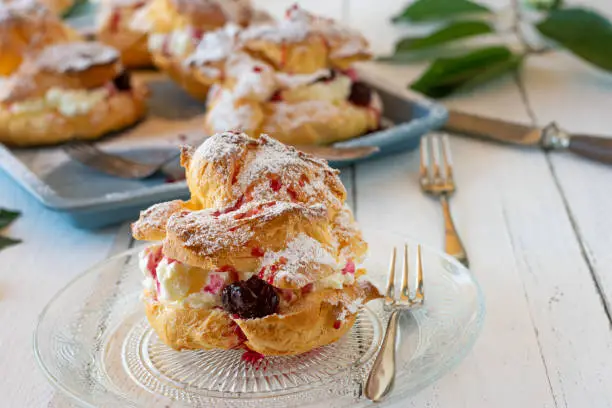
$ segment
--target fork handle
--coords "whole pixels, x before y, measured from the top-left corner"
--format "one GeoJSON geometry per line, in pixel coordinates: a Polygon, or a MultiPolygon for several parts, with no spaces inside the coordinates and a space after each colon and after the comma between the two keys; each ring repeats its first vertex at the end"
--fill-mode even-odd
{"type": "Polygon", "coordinates": [[[454,257],[465,266],[469,265],[467,254],[456,230],[451,213],[447,194],[441,194],[440,199],[444,219],[445,231],[445,252],[454,257]]]}
{"type": "Polygon", "coordinates": [[[370,400],[376,402],[380,401],[388,395],[392,389],[394,384],[396,370],[395,363],[395,354],[397,334],[399,319],[399,310],[394,310],[390,317],[381,347],[370,372],[365,386],[364,395],[370,400]]]}

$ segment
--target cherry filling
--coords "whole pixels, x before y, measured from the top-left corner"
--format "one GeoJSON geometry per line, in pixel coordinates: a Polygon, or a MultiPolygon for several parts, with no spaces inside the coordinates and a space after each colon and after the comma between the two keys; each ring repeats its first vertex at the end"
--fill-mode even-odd
{"type": "Polygon", "coordinates": [[[147,263],[146,267],[149,272],[154,280],[156,284],[157,292],[161,291],[160,290],[160,284],[158,279],[156,270],[159,264],[163,258],[162,247],[160,246],[153,251],[148,254],[147,263]]]}
{"type": "Polygon", "coordinates": [[[110,19],[110,21],[109,28],[111,33],[115,33],[119,30],[119,26],[121,18],[120,12],[117,10],[115,10],[112,15],[110,19]]]}
{"type": "Polygon", "coordinates": [[[229,313],[237,315],[241,318],[249,319],[252,318],[260,318],[274,313],[278,310],[279,298],[273,286],[254,276],[247,280],[235,282],[225,287],[222,292],[222,300],[223,308],[229,313]]]}
{"type": "Polygon", "coordinates": [[[361,81],[357,81],[352,83],[350,93],[348,100],[352,103],[358,106],[366,107],[370,105],[372,98],[372,89],[365,83],[361,81]]]}
{"type": "Polygon", "coordinates": [[[246,362],[248,363],[255,364],[265,358],[263,354],[256,352],[252,350],[248,350],[243,353],[241,360],[246,362]]]}
{"type": "Polygon", "coordinates": [[[131,84],[131,77],[129,73],[129,72],[124,70],[123,72],[113,79],[113,84],[117,90],[122,91],[129,91],[132,89],[131,84]]]}
{"type": "Polygon", "coordinates": [[[342,270],[342,274],[344,275],[349,274],[354,275],[355,273],[356,268],[354,262],[351,260],[350,259],[342,270]]]}

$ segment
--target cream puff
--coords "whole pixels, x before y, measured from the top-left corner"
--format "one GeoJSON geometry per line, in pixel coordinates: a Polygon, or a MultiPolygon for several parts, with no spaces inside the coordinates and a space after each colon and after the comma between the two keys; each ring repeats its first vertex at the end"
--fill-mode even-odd
{"type": "Polygon", "coordinates": [[[79,40],[78,34],[66,25],[50,10],[42,4],[34,0],[10,0],[8,1],[0,1],[0,76],[6,76],[14,73],[27,56],[32,56],[48,45],[58,43],[79,40]]]}
{"type": "Polygon", "coordinates": [[[365,270],[359,267],[367,247],[349,209],[344,204],[346,192],[338,176],[324,161],[298,151],[264,135],[256,140],[238,132],[227,132],[211,136],[198,149],[184,148],[182,158],[192,199],[158,204],[141,213],[140,219],[131,226],[135,239],[159,241],[141,253],[140,265],[145,277],[144,303],[149,322],[164,343],[176,349],[246,348],[265,355],[288,355],[299,354],[336,341],[349,331],[362,304],[381,295],[364,277],[365,270]]]}
{"type": "Polygon", "coordinates": [[[151,2],[136,15],[132,21],[132,28],[148,33],[148,47],[155,65],[165,72],[195,98],[205,100],[208,90],[208,85],[197,81],[192,75],[190,71],[184,64],[185,60],[194,50],[206,32],[218,29],[230,23],[245,27],[251,20],[253,16],[253,11],[250,0],[151,0],[151,2]]]}
{"type": "Polygon", "coordinates": [[[0,142],[16,146],[48,145],[76,139],[95,139],[105,134],[134,124],[145,114],[146,106],[145,100],[147,92],[143,86],[133,82],[121,64],[118,51],[108,46],[93,42],[73,42],[52,45],[42,50],[35,58],[25,61],[17,72],[7,80],[0,94],[0,142]]]}
{"type": "Polygon", "coordinates": [[[139,68],[152,66],[152,60],[148,48],[147,34],[140,31],[135,30],[131,27],[133,16],[147,4],[147,0],[105,0],[100,3],[99,10],[97,17],[97,31],[96,36],[97,40],[113,47],[120,51],[122,62],[126,68],[139,68]]]}
{"type": "MultiPolygon", "coordinates": [[[[221,79],[210,90],[204,127],[207,133],[213,134],[228,128],[240,129],[251,135],[266,133],[287,144],[325,144],[359,136],[379,128],[380,124],[381,105],[379,97],[367,84],[358,80],[350,68],[352,62],[368,58],[367,43],[361,35],[338,25],[333,21],[314,16],[294,6],[287,13],[286,20],[275,24],[270,23],[250,26],[238,34],[232,52],[226,52],[224,63],[215,68],[222,72],[221,79]]],[[[197,51],[190,60],[192,69],[201,71],[198,78],[205,82],[210,78],[210,63],[204,59],[197,59],[197,51]]]]}

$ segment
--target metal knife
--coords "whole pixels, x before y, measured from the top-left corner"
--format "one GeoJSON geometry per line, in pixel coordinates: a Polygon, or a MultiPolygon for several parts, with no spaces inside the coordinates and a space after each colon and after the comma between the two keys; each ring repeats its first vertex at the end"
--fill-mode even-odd
{"type": "Polygon", "coordinates": [[[305,145],[296,145],[296,149],[330,161],[340,162],[356,160],[370,156],[380,150],[378,147],[374,146],[352,147],[339,147],[327,146],[305,145]]]}
{"type": "Polygon", "coordinates": [[[545,150],[566,150],[589,159],[608,164],[612,164],[612,137],[607,137],[569,133],[561,129],[553,122],[542,128],[525,125],[454,111],[450,111],[448,120],[444,128],[446,130],[466,134],[510,144],[539,147],[545,150]]]}

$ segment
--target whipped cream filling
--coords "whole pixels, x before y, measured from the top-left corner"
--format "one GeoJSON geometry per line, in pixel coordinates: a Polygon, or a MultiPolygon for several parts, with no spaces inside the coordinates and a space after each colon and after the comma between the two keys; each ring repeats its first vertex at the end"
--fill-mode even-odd
{"type": "Polygon", "coordinates": [[[95,88],[97,89],[81,90],[54,88],[49,89],[43,97],[31,98],[18,102],[10,104],[9,111],[16,114],[34,112],[49,109],[55,109],[63,115],[70,117],[89,113],[97,104],[105,100],[110,95],[110,91],[107,87],[95,88]]]}
{"type": "MultiPolygon", "coordinates": [[[[206,271],[163,256],[160,245],[147,248],[139,254],[139,268],[144,275],[143,286],[147,291],[156,294],[156,299],[170,306],[188,306],[192,308],[208,309],[221,306],[221,293],[224,287],[232,283],[233,279],[246,280],[257,273],[253,272],[238,272],[234,275],[226,271],[206,271]]],[[[297,257],[306,260],[315,257],[320,261],[332,265],[338,265],[332,255],[310,241],[316,241],[311,238],[299,237],[290,242],[287,249],[278,252],[268,251],[264,256],[264,264],[271,264],[284,256],[297,257]]],[[[347,285],[355,284],[354,265],[348,260],[342,270],[326,277],[308,286],[313,290],[320,290],[325,288],[340,289],[347,285]]],[[[294,266],[278,274],[287,274],[296,273],[304,263],[298,261],[294,266]]],[[[296,276],[298,280],[304,278],[302,283],[306,283],[305,277],[296,276]]],[[[283,290],[279,289],[282,295],[283,290]]]]}

